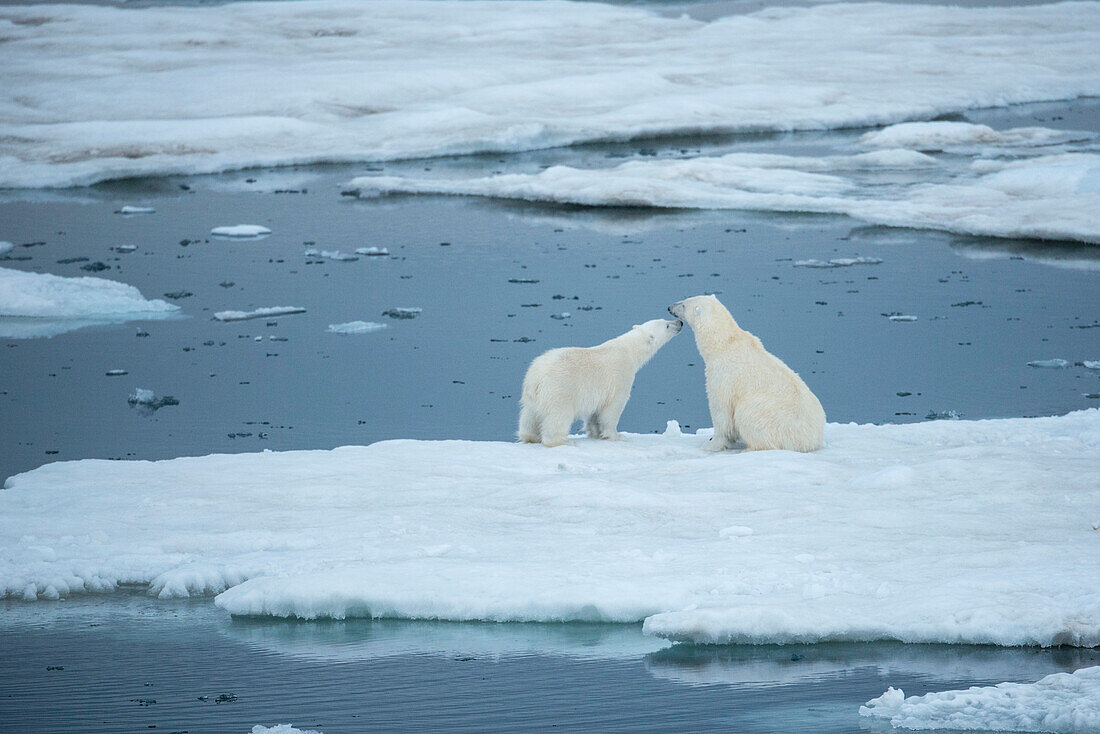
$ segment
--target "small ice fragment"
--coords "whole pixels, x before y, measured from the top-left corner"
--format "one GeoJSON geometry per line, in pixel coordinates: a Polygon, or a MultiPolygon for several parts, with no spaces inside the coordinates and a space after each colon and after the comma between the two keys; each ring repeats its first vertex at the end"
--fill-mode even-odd
{"type": "Polygon", "coordinates": [[[960,420],[960,414],[953,410],[948,410],[946,411],[930,411],[925,417],[926,420],[960,420]]]}
{"type": "Polygon", "coordinates": [[[417,317],[422,312],[422,308],[418,307],[393,307],[382,312],[382,315],[397,319],[412,319],[417,317]]]}
{"type": "Polygon", "coordinates": [[[116,252],[123,253],[128,253],[136,251],[137,246],[133,245],[120,245],[113,248],[116,252]]]}
{"type": "Polygon", "coordinates": [[[1064,359],[1054,358],[1056,359],[1041,360],[1031,361],[1027,363],[1028,366],[1036,368],[1045,368],[1060,369],[1067,368],[1070,363],[1064,359]]]}
{"type": "Polygon", "coordinates": [[[570,312],[562,312],[555,314],[551,314],[550,318],[557,320],[564,320],[572,317],[570,312]]]}
{"type": "Polygon", "coordinates": [[[365,322],[361,320],[338,324],[329,324],[327,332],[342,334],[359,334],[368,333],[388,328],[386,324],[374,322],[365,322]]]}
{"type": "Polygon", "coordinates": [[[739,526],[735,525],[721,529],[719,532],[719,536],[723,538],[734,537],[746,537],[751,535],[755,532],[752,528],[745,526],[739,526]]]}
{"type": "Polygon", "coordinates": [[[154,213],[155,209],[151,207],[145,207],[126,205],[117,210],[115,213],[125,215],[147,214],[154,213]]]}
{"type": "Polygon", "coordinates": [[[139,388],[136,388],[133,394],[130,395],[128,399],[128,403],[135,404],[150,405],[155,402],[155,393],[151,390],[139,388]]]}
{"type": "Polygon", "coordinates": [[[385,256],[390,254],[387,248],[381,248],[371,246],[373,247],[368,247],[358,248],[355,250],[356,254],[367,256],[385,256]]]}
{"type": "Polygon", "coordinates": [[[211,231],[211,235],[216,237],[231,238],[258,238],[266,236],[272,233],[270,229],[260,225],[238,224],[240,225],[214,227],[211,231]]]}
{"type": "Polygon", "coordinates": [[[105,376],[123,376],[128,374],[128,371],[124,369],[111,369],[105,372],[105,376]]]}
{"type": "Polygon", "coordinates": [[[837,258],[824,261],[815,259],[799,260],[793,263],[793,267],[818,268],[829,268],[850,267],[856,265],[867,265],[880,264],[884,261],[878,258],[861,256],[852,258],[837,258]]]}
{"type": "Polygon", "coordinates": [[[897,322],[914,322],[917,320],[917,316],[913,315],[898,313],[892,313],[890,314],[884,314],[890,321],[897,322]]]}
{"type": "Polygon", "coordinates": [[[322,734],[322,732],[315,730],[301,730],[296,728],[290,724],[280,724],[269,727],[257,724],[252,729],[250,734],[322,734]]]}
{"type": "Polygon", "coordinates": [[[310,248],[305,250],[304,254],[309,257],[313,257],[320,256],[321,252],[316,248],[310,248]]]}
{"type": "Polygon", "coordinates": [[[683,435],[678,421],[674,420],[668,420],[666,424],[666,428],[663,435],[667,437],[679,437],[683,435]]]}
{"type": "Polygon", "coordinates": [[[1087,360],[1082,363],[1085,368],[1092,370],[1100,370],[1100,361],[1089,361],[1087,360]]]}
{"type": "Polygon", "coordinates": [[[321,251],[320,256],[330,260],[341,261],[354,261],[358,260],[358,257],[335,250],[336,251],[321,251]]]}
{"type": "Polygon", "coordinates": [[[6,241],[0,241],[0,256],[12,250],[14,247],[13,243],[6,241]]]}
{"type": "Polygon", "coordinates": [[[307,309],[300,307],[265,307],[246,312],[242,311],[228,311],[218,312],[213,315],[214,319],[225,322],[245,320],[266,317],[305,313],[307,309]]]}

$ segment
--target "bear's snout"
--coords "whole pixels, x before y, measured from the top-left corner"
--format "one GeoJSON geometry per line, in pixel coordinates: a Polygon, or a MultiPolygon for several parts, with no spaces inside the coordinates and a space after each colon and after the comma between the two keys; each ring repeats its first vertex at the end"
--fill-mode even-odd
{"type": "Polygon", "coordinates": [[[684,314],[684,308],[683,301],[672,304],[667,308],[668,312],[682,322],[683,312],[684,314]]]}
{"type": "Polygon", "coordinates": [[[682,330],[683,326],[683,322],[681,320],[677,319],[675,322],[671,323],[671,328],[673,328],[674,334],[678,333],[682,330]]]}

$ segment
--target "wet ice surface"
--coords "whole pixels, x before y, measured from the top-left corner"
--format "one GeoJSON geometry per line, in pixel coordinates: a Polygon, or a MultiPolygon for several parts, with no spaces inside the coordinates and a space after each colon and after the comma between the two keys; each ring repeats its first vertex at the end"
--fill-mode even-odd
{"type": "Polygon", "coordinates": [[[81,605],[0,603],[0,721],[25,734],[60,731],[134,732],[155,725],[157,731],[251,731],[253,726],[285,723],[330,734],[358,731],[530,731],[557,725],[560,729],[682,731],[687,721],[695,730],[861,732],[859,706],[895,685],[911,695],[1012,681],[1026,682],[1100,663],[1100,650],[850,644],[708,647],[673,646],[643,636],[638,628],[609,625],[441,624],[366,620],[319,624],[232,620],[215,612],[206,600],[167,602],[123,595],[81,605]]]}

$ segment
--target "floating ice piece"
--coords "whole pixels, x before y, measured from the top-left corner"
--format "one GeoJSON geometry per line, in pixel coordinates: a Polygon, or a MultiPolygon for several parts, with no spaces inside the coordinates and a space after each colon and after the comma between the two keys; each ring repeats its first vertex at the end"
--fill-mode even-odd
{"type": "Polygon", "coordinates": [[[951,420],[956,421],[961,419],[960,415],[957,411],[951,410],[947,410],[945,411],[931,411],[925,416],[925,420],[930,420],[934,421],[939,420],[951,420]]]}
{"type": "Polygon", "coordinates": [[[383,311],[382,315],[397,319],[411,319],[415,318],[421,313],[423,309],[419,307],[395,307],[383,311]]]}
{"type": "Polygon", "coordinates": [[[386,248],[373,247],[364,247],[355,249],[356,254],[373,257],[376,256],[384,256],[389,255],[389,250],[386,248]]]}
{"type": "Polygon", "coordinates": [[[0,255],[3,255],[12,250],[14,247],[13,243],[6,241],[0,241],[0,255]]]}
{"type": "Polygon", "coordinates": [[[1088,133],[1035,127],[1029,128],[1016,128],[999,131],[984,125],[963,122],[941,121],[899,123],[879,130],[866,133],[859,139],[862,144],[875,147],[894,149],[940,150],[986,146],[1020,146],[1029,148],[1073,141],[1092,136],[1088,133]]]}
{"type": "Polygon", "coordinates": [[[1054,418],[933,422],[899,425],[827,425],[825,449],[807,455],[781,451],[707,454],[699,449],[705,435],[625,434],[623,442],[584,442],[556,449],[502,442],[400,440],[325,451],[264,452],[148,461],[76,461],[50,464],[9,479],[0,497],[0,597],[64,596],[167,578],[161,596],[225,588],[215,603],[234,614],[558,622],[572,620],[643,623],[648,634],[707,644],[890,640],[914,642],[1087,646],[1100,643],[1094,580],[1100,570],[1091,523],[1100,500],[1100,409],[1054,418]],[[755,531],[741,540],[719,534],[735,523],[755,531]],[[743,491],[730,492],[731,475],[743,491]]]}
{"type": "Polygon", "coordinates": [[[890,321],[897,322],[914,322],[917,320],[917,316],[913,315],[898,313],[892,313],[890,314],[885,314],[890,321]]]}
{"type": "Polygon", "coordinates": [[[1100,370],[1100,361],[1090,361],[1086,360],[1082,362],[1082,363],[1085,368],[1092,370],[1100,370]]]}
{"type": "Polygon", "coordinates": [[[251,729],[251,734],[322,734],[322,732],[315,730],[300,730],[289,724],[279,724],[271,727],[267,727],[262,725],[256,725],[251,729]]]}
{"type": "Polygon", "coordinates": [[[344,253],[338,250],[332,251],[322,251],[318,254],[324,258],[336,261],[357,261],[358,257],[351,254],[344,253]]]}
{"type": "Polygon", "coordinates": [[[178,312],[179,307],[162,300],[147,300],[133,286],[102,278],[86,276],[74,278],[0,268],[0,337],[23,338],[51,336],[86,326],[144,319],[166,318],[178,312]]]}
{"type": "Polygon", "coordinates": [[[269,228],[259,225],[239,224],[240,225],[214,227],[211,231],[211,235],[222,238],[235,239],[258,239],[268,235],[272,232],[269,228]]]}
{"type": "Polygon", "coordinates": [[[133,245],[120,245],[112,248],[117,252],[124,253],[129,253],[133,252],[137,250],[137,246],[133,245]]]}
{"type": "Polygon", "coordinates": [[[277,306],[279,307],[267,307],[255,309],[251,311],[224,311],[215,313],[213,318],[220,321],[237,321],[257,318],[277,316],[305,313],[307,309],[300,307],[277,306]]]}
{"type": "Polygon", "coordinates": [[[115,213],[126,215],[148,214],[156,212],[155,208],[126,205],[117,210],[115,213]]]}
{"type": "Polygon", "coordinates": [[[129,374],[127,370],[123,369],[110,369],[105,372],[105,376],[124,376],[129,374]]]}
{"type": "Polygon", "coordinates": [[[1042,368],[1063,369],[1069,367],[1070,363],[1066,359],[1054,358],[1056,359],[1038,360],[1027,362],[1027,366],[1038,368],[1042,368]]]}
{"type": "Polygon", "coordinates": [[[132,405],[139,406],[151,412],[166,406],[174,406],[179,404],[178,400],[171,396],[167,396],[157,397],[152,390],[140,388],[135,388],[135,391],[128,397],[128,403],[132,405]]]}
{"type": "Polygon", "coordinates": [[[374,322],[365,322],[360,320],[344,323],[329,325],[327,331],[334,333],[345,334],[361,334],[368,333],[388,328],[386,324],[374,322]]]}
{"type": "Polygon", "coordinates": [[[1058,673],[1046,676],[1034,683],[1002,683],[995,685],[906,697],[902,690],[891,687],[880,697],[869,701],[859,709],[860,716],[887,719],[892,727],[908,730],[963,730],[1041,732],[1073,734],[1100,731],[1100,665],[1080,669],[1072,673],[1058,673]]]}
{"type": "Polygon", "coordinates": [[[848,267],[856,265],[866,265],[881,264],[883,260],[873,257],[857,257],[853,258],[837,258],[826,261],[817,260],[815,259],[799,260],[794,262],[794,267],[820,268],[831,268],[848,267]]]}
{"type": "Polygon", "coordinates": [[[571,318],[571,312],[562,312],[549,315],[551,318],[557,320],[563,320],[571,318]]]}

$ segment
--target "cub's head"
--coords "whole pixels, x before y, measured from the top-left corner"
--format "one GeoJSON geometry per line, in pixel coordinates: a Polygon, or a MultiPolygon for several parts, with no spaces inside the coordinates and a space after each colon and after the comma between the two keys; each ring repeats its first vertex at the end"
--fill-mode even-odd
{"type": "Polygon", "coordinates": [[[642,333],[646,338],[649,345],[655,351],[672,339],[682,328],[682,322],[656,319],[634,326],[632,330],[642,333]]]}
{"type": "Polygon", "coordinates": [[[703,327],[720,319],[724,321],[730,319],[730,314],[714,295],[701,295],[685,299],[669,306],[668,311],[675,317],[685,322],[696,331],[703,327]]]}

